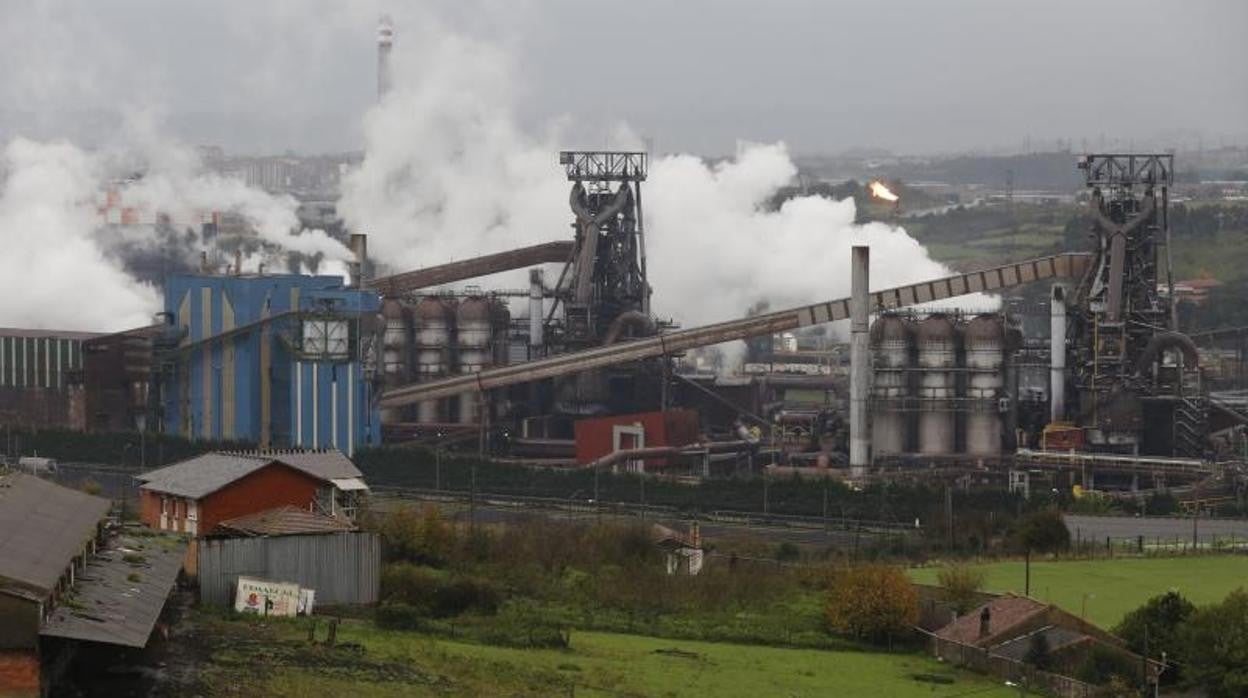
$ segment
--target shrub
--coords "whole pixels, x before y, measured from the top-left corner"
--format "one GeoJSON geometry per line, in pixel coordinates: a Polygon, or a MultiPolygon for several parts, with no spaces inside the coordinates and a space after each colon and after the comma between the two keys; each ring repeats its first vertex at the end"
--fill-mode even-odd
{"type": "Polygon", "coordinates": [[[388,559],[421,563],[433,566],[444,566],[451,557],[455,544],[455,530],[443,520],[437,507],[427,506],[422,509],[404,507],[384,516],[377,525],[377,530],[384,543],[388,559]]]}
{"type": "Polygon", "coordinates": [[[945,589],[946,598],[960,616],[978,605],[979,593],[986,583],[986,575],[984,570],[967,565],[956,564],[941,568],[937,574],[938,583],[945,589]]]}
{"type": "Polygon", "coordinates": [[[1183,647],[1184,675],[1188,681],[1204,689],[1211,698],[1225,698],[1248,695],[1248,591],[1242,588],[1230,593],[1222,602],[1197,609],[1183,625],[1180,633],[1181,643],[1183,647]]]}
{"type": "Polygon", "coordinates": [[[432,609],[433,616],[442,618],[460,615],[470,610],[483,615],[492,615],[497,613],[502,596],[498,589],[485,580],[462,578],[438,587],[434,594],[432,609]]]}
{"type": "Polygon", "coordinates": [[[385,629],[402,630],[420,630],[425,628],[426,610],[401,603],[384,603],[377,607],[375,614],[375,621],[378,626],[385,629]]]}
{"type": "MultiPolygon", "coordinates": [[[[1126,641],[1129,648],[1139,654],[1144,653],[1146,645],[1150,657],[1160,657],[1164,651],[1171,658],[1182,660],[1185,648],[1180,637],[1180,629],[1196,610],[1193,604],[1175,590],[1152,598],[1126,615],[1112,631],[1126,641]]],[[[1162,675],[1163,682],[1174,683],[1181,675],[1182,665],[1175,664],[1162,675]]]]}
{"type": "Polygon", "coordinates": [[[894,636],[908,632],[917,620],[918,612],[917,593],[900,567],[873,564],[846,568],[835,573],[825,608],[826,621],[832,631],[871,641],[891,640],[894,636]]]}
{"type": "Polygon", "coordinates": [[[384,565],[380,582],[380,595],[383,602],[401,603],[413,607],[430,609],[440,581],[429,571],[411,563],[401,562],[384,565]]]}
{"type": "Polygon", "coordinates": [[[1058,552],[1070,547],[1070,533],[1059,511],[1052,509],[1046,509],[1028,514],[1017,523],[1012,536],[1015,547],[1021,551],[1027,551],[1043,553],[1058,552]]]}

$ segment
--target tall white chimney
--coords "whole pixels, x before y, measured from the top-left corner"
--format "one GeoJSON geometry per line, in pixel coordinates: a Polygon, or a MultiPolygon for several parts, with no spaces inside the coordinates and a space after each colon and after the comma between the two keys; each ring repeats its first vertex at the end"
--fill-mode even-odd
{"type": "Polygon", "coordinates": [[[378,98],[379,102],[391,90],[391,78],[390,55],[392,47],[394,30],[391,18],[387,15],[382,15],[379,21],[377,38],[378,50],[377,78],[378,84],[378,98]]]}

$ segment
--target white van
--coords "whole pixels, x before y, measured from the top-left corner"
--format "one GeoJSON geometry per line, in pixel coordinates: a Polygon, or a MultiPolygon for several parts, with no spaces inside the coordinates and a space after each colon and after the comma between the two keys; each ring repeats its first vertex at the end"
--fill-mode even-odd
{"type": "Polygon", "coordinates": [[[56,459],[33,456],[28,457],[19,457],[17,465],[17,470],[33,475],[40,476],[51,475],[57,473],[57,463],[56,459]]]}

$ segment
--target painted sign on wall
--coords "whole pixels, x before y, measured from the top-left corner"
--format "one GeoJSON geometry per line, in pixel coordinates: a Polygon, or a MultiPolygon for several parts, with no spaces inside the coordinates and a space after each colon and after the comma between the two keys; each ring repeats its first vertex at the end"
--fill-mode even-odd
{"type": "Polygon", "coordinates": [[[296,616],[300,608],[300,587],[296,584],[277,582],[240,576],[238,579],[235,606],[236,612],[266,616],[296,616]]]}

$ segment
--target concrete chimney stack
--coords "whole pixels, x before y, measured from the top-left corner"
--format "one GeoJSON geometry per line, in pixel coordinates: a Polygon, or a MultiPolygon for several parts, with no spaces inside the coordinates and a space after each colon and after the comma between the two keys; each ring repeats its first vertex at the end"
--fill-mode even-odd
{"type": "Polygon", "coordinates": [[[850,350],[850,460],[851,477],[858,478],[863,477],[869,464],[870,435],[867,411],[867,400],[871,375],[869,348],[869,246],[854,246],[852,250],[850,311],[851,327],[850,350]]]}
{"type": "Polygon", "coordinates": [[[1052,286],[1051,304],[1050,371],[1050,422],[1064,421],[1065,416],[1065,397],[1064,393],[1065,383],[1066,341],[1066,316],[1065,289],[1059,285],[1052,286]]]}
{"type": "Polygon", "coordinates": [[[530,269],[529,314],[529,343],[535,355],[531,358],[536,358],[544,344],[543,330],[544,314],[544,271],[540,268],[530,269]]]}
{"type": "Polygon", "coordinates": [[[378,100],[382,100],[391,88],[391,76],[390,55],[392,47],[394,30],[391,18],[387,15],[382,15],[379,21],[377,38],[378,50],[377,78],[378,84],[378,100]]]}

